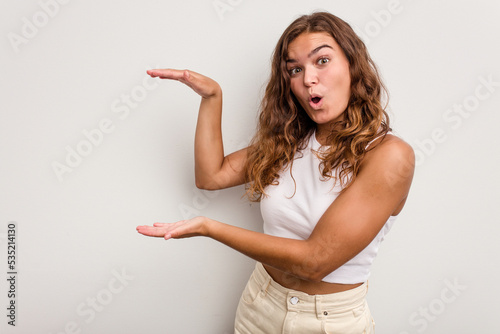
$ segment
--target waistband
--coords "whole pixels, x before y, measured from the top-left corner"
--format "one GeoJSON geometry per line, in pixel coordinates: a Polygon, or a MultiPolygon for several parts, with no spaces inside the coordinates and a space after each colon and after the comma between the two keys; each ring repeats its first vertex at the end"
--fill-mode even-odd
{"type": "Polygon", "coordinates": [[[261,293],[270,295],[279,300],[286,300],[288,310],[296,310],[302,312],[307,312],[316,313],[318,317],[325,316],[329,314],[342,313],[356,309],[366,304],[366,296],[368,289],[368,282],[365,282],[361,285],[352,289],[340,292],[330,294],[310,295],[306,293],[284,287],[272,279],[261,263],[257,262],[256,267],[252,275],[254,279],[261,288],[261,293]]]}

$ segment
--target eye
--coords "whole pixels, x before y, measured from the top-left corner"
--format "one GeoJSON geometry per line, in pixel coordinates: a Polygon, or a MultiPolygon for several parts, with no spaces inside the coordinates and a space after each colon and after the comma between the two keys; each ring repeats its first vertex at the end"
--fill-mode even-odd
{"type": "Polygon", "coordinates": [[[323,65],[329,62],[329,59],[327,58],[320,58],[317,63],[320,65],[323,65]]]}
{"type": "Polygon", "coordinates": [[[293,67],[295,68],[291,68],[289,71],[289,73],[292,77],[293,76],[297,74],[303,70],[299,67],[293,67]]]}

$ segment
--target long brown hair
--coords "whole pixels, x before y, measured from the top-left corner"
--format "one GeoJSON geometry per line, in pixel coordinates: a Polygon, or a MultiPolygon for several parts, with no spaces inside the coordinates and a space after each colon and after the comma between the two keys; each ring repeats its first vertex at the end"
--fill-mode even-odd
{"type": "Polygon", "coordinates": [[[321,171],[324,178],[336,178],[345,190],[354,180],[367,150],[368,143],[380,134],[385,135],[390,129],[388,116],[381,104],[382,94],[387,92],[381,80],[376,66],[369,55],[365,45],[348,24],[339,18],[327,12],[318,12],[299,17],[284,31],[273,53],[271,75],[261,105],[257,131],[249,147],[245,174],[247,182],[247,194],[250,200],[259,201],[265,194],[264,190],[267,185],[278,185],[279,172],[293,162],[295,154],[305,148],[308,139],[315,131],[316,125],[309,117],[291,91],[289,74],[286,67],[289,44],[302,33],[323,32],[330,34],[342,49],[348,61],[351,79],[350,98],[342,120],[337,123],[328,137],[328,148],[321,155],[321,171]]]}

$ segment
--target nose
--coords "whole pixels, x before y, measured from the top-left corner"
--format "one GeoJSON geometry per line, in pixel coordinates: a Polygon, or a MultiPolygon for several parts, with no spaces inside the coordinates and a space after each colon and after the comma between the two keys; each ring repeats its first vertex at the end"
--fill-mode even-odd
{"type": "Polygon", "coordinates": [[[309,67],[304,69],[304,77],[303,75],[304,85],[308,87],[309,87],[318,83],[318,75],[317,70],[313,67],[309,67]]]}

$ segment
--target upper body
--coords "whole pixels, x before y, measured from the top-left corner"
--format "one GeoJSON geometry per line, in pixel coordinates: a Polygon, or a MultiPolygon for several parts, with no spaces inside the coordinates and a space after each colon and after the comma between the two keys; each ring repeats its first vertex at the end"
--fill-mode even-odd
{"type": "MultiPolygon", "coordinates": [[[[285,189],[287,183],[279,178],[295,163],[294,159],[313,140],[327,149],[320,156],[318,168],[325,179],[338,182],[341,188],[318,215],[309,234],[299,238],[253,232],[202,217],[170,224],[137,227],[140,233],[151,236],[170,238],[183,238],[195,236],[207,236],[223,243],[262,263],[274,280],[284,286],[312,294],[332,293],[356,287],[363,282],[338,283],[326,277],[362,252],[380,233],[391,216],[397,216],[402,209],[408,196],[414,168],[414,153],[409,145],[389,132],[388,119],[380,100],[381,83],[363,44],[347,24],[329,13],[319,13],[299,18],[289,26],[280,39],[274,53],[271,79],[267,87],[256,136],[249,147],[224,156],[221,129],[222,91],[215,81],[192,71],[166,70],[154,70],[147,72],[154,77],[178,80],[189,86],[202,97],[195,139],[195,171],[196,185],[200,188],[211,190],[226,188],[246,183],[251,198],[266,202],[266,196],[273,196],[274,189],[285,189]]],[[[308,193],[310,202],[323,194],[308,193]]]]}
{"type": "MultiPolygon", "coordinates": [[[[320,170],[320,160],[316,153],[323,148],[313,133],[308,141],[308,145],[298,153],[293,165],[281,171],[278,185],[270,185],[265,189],[267,196],[261,199],[261,210],[264,222],[264,233],[276,236],[304,240],[308,238],[322,215],[341,193],[342,187],[339,182],[332,179],[323,179],[320,170]]],[[[274,279],[281,284],[290,288],[306,291],[313,294],[327,291],[334,292],[345,290],[358,286],[368,279],[372,263],[377,255],[380,244],[393,225],[404,204],[404,201],[391,215],[370,243],[351,259],[322,278],[321,282],[312,284],[308,281],[302,280],[265,265],[266,269],[274,279]]],[[[393,140],[399,140],[395,135],[387,134],[384,141],[393,140]]]]}

